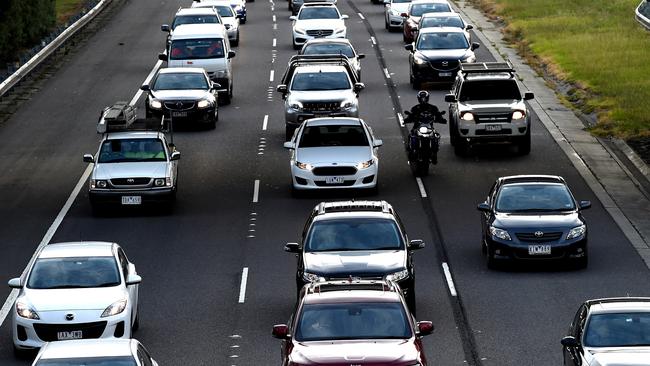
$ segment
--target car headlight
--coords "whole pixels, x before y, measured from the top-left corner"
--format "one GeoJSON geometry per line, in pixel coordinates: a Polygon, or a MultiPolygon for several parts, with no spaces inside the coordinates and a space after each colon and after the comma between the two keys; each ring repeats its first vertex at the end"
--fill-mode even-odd
{"type": "Polygon", "coordinates": [[[472,113],[470,112],[465,112],[461,114],[460,118],[465,121],[473,121],[474,119],[474,117],[472,113]]]}
{"type": "Polygon", "coordinates": [[[370,160],[362,162],[359,162],[356,166],[357,169],[365,169],[373,165],[374,163],[373,159],[370,159],[370,160]]]}
{"type": "Polygon", "coordinates": [[[123,299],[118,301],[117,301],[107,307],[102,314],[101,317],[107,317],[117,315],[121,313],[125,310],[127,303],[127,299],[123,299]]]}
{"type": "Polygon", "coordinates": [[[301,102],[295,101],[296,102],[291,102],[289,105],[291,109],[298,111],[302,111],[303,109],[303,105],[301,102]]]}
{"type": "Polygon", "coordinates": [[[414,63],[418,65],[422,65],[427,63],[427,59],[426,59],[414,54],[413,59],[414,59],[414,63]]]}
{"type": "Polygon", "coordinates": [[[209,107],[211,103],[210,102],[210,101],[203,99],[205,100],[200,100],[197,105],[198,108],[203,109],[209,107]]]}
{"type": "Polygon", "coordinates": [[[566,238],[568,240],[576,238],[583,236],[586,232],[586,227],[585,225],[581,225],[579,226],[571,229],[568,234],[566,238]]]}
{"type": "Polygon", "coordinates": [[[526,112],[517,110],[513,112],[512,117],[513,120],[517,120],[521,119],[525,117],[525,113],[526,112]]]}
{"type": "Polygon", "coordinates": [[[294,32],[299,33],[297,34],[302,34],[302,35],[306,34],[304,29],[296,27],[294,27],[294,32]]]}
{"type": "Polygon", "coordinates": [[[15,305],[16,311],[18,316],[28,319],[39,320],[40,318],[37,312],[30,307],[24,302],[20,300],[18,300],[15,305]]]}
{"type": "Polygon", "coordinates": [[[155,99],[151,99],[149,105],[152,108],[157,109],[161,109],[162,107],[162,103],[159,101],[155,99]]]}
{"type": "Polygon", "coordinates": [[[320,280],[321,278],[319,275],[307,272],[303,272],[303,280],[307,281],[308,282],[316,282],[320,280]]]}
{"type": "Polygon", "coordinates": [[[312,165],[308,163],[304,163],[297,161],[296,161],[295,165],[299,168],[305,170],[309,170],[310,172],[313,168],[313,166],[312,165]]]}
{"type": "Polygon", "coordinates": [[[90,188],[106,188],[107,186],[107,181],[105,180],[99,180],[91,179],[90,182],[90,188]]]}
{"type": "Polygon", "coordinates": [[[165,186],[166,182],[167,181],[163,178],[158,178],[154,180],[154,185],[158,187],[160,187],[165,186]]]}
{"type": "Polygon", "coordinates": [[[355,105],[356,104],[352,101],[348,100],[341,102],[340,107],[341,109],[346,110],[352,109],[355,105]]]}
{"type": "Polygon", "coordinates": [[[408,277],[409,275],[409,273],[407,269],[405,269],[400,271],[389,274],[386,277],[387,280],[398,281],[400,281],[408,277]]]}
{"type": "Polygon", "coordinates": [[[335,34],[340,34],[345,32],[346,30],[346,28],[344,27],[342,28],[340,28],[335,30],[335,34]]]}
{"type": "Polygon", "coordinates": [[[507,231],[505,230],[490,226],[489,228],[491,235],[502,240],[506,240],[510,242],[511,238],[507,231]]]}

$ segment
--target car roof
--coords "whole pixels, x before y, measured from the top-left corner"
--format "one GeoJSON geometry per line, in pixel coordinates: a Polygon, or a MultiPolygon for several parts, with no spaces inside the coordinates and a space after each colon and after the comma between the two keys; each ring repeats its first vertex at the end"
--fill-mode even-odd
{"type": "Polygon", "coordinates": [[[314,65],[302,65],[295,68],[294,74],[298,73],[329,72],[342,72],[347,74],[347,70],[344,66],[334,65],[316,64],[314,65]]]}
{"type": "Polygon", "coordinates": [[[301,293],[303,294],[303,303],[308,304],[339,303],[344,302],[400,302],[399,287],[393,282],[388,281],[364,280],[351,278],[348,280],[328,281],[311,283],[305,286],[301,293]]]}
{"type": "Polygon", "coordinates": [[[195,7],[193,8],[182,8],[177,11],[176,16],[193,15],[214,15],[218,13],[211,7],[195,7]]]}
{"type": "Polygon", "coordinates": [[[323,7],[331,7],[339,9],[336,6],[336,4],[324,2],[307,2],[309,3],[305,3],[301,6],[301,10],[304,8],[323,7]]]}
{"type": "Polygon", "coordinates": [[[446,0],[414,0],[410,3],[412,4],[431,3],[442,3],[450,5],[448,1],[446,0]]]}
{"type": "Polygon", "coordinates": [[[52,258],[75,257],[85,256],[90,257],[100,257],[113,256],[113,247],[115,244],[110,242],[90,241],[88,242],[66,242],[49,244],[44,247],[39,254],[38,258],[52,258]]]}
{"type": "Polygon", "coordinates": [[[586,301],[590,306],[590,312],[593,314],[609,313],[628,312],[650,312],[650,297],[627,298],[623,297],[624,298],[611,298],[597,299],[586,301]]]}
{"type": "Polygon", "coordinates": [[[159,74],[176,73],[197,73],[204,74],[205,70],[203,68],[193,67],[171,67],[167,68],[163,68],[159,69],[159,74]]]}
{"type": "Polygon", "coordinates": [[[177,26],[172,34],[172,39],[182,39],[205,38],[219,38],[223,39],[223,33],[216,25],[223,27],[223,25],[217,24],[183,24],[178,26],[177,26]]]}
{"type": "Polygon", "coordinates": [[[347,39],[340,38],[336,39],[320,38],[309,39],[305,44],[305,45],[318,44],[327,43],[325,44],[333,43],[346,44],[351,46],[351,42],[347,39]]]}
{"type": "Polygon", "coordinates": [[[464,36],[464,30],[460,28],[456,27],[429,27],[425,28],[422,28],[419,32],[420,34],[439,33],[462,33],[464,36]]]}
{"type": "Polygon", "coordinates": [[[447,17],[457,17],[462,19],[462,18],[459,13],[453,12],[432,12],[428,13],[424,13],[421,18],[447,17]]]}
{"type": "Polygon", "coordinates": [[[132,342],[136,341],[132,339],[83,339],[81,340],[73,340],[53,342],[48,342],[43,348],[40,358],[45,359],[78,358],[116,356],[132,356],[132,342]]]}
{"type": "Polygon", "coordinates": [[[315,118],[309,119],[305,121],[306,126],[317,126],[338,125],[356,125],[360,126],[362,124],[362,120],[358,118],[346,117],[323,117],[321,118],[315,118]]]}
{"type": "Polygon", "coordinates": [[[136,139],[142,139],[146,138],[159,139],[160,137],[160,133],[155,131],[126,131],[122,132],[112,132],[105,135],[105,140],[115,140],[136,139]]]}

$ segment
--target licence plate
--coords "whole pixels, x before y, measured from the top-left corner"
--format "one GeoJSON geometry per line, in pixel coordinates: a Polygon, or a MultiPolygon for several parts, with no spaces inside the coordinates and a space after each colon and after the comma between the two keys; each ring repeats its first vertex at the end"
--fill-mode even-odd
{"type": "Polygon", "coordinates": [[[187,112],[172,112],[172,117],[186,117],[188,116],[187,112]]]}
{"type": "Polygon", "coordinates": [[[550,255],[551,253],[551,246],[549,245],[529,245],[528,247],[528,251],[529,255],[550,255]]]}
{"type": "Polygon", "coordinates": [[[122,205],[140,205],[142,202],[142,197],[140,196],[123,196],[122,195],[121,200],[122,205]]]}
{"type": "Polygon", "coordinates": [[[344,177],[326,177],[326,181],[325,179],[326,184],[340,184],[344,183],[344,177]]]}
{"type": "Polygon", "coordinates": [[[450,72],[440,72],[439,75],[439,77],[449,77],[453,74],[450,72]]]}
{"type": "Polygon", "coordinates": [[[489,124],[485,126],[486,131],[501,131],[502,128],[501,125],[491,124],[489,124]]]}
{"type": "Polygon", "coordinates": [[[60,340],[64,340],[81,339],[83,338],[83,334],[80,330],[78,331],[63,331],[57,332],[57,339],[60,340]]]}

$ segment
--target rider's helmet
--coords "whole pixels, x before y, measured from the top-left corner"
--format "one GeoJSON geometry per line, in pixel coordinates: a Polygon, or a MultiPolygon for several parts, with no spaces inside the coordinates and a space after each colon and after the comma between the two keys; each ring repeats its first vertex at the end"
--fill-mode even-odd
{"type": "Polygon", "coordinates": [[[427,91],[423,90],[422,90],[417,93],[417,98],[419,103],[422,104],[428,103],[429,99],[429,94],[427,91]]]}

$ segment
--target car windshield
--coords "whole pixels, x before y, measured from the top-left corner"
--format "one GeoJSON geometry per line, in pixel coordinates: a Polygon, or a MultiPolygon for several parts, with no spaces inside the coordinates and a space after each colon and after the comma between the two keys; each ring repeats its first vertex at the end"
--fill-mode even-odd
{"type": "Polygon", "coordinates": [[[38,366],[112,366],[138,366],[133,358],[134,357],[124,357],[107,356],[103,357],[73,358],[40,359],[35,365],[38,366]]]}
{"type": "Polygon", "coordinates": [[[566,211],[575,209],[574,201],[566,186],[559,184],[534,184],[527,183],[523,184],[507,184],[500,189],[496,202],[496,211],[505,213],[528,212],[559,211],[566,211]]]}
{"type": "Polygon", "coordinates": [[[521,95],[515,80],[511,79],[506,80],[486,80],[466,82],[464,83],[460,92],[459,102],[487,100],[521,100],[521,95]]]}
{"type": "Polygon", "coordinates": [[[298,91],[308,91],[331,90],[341,90],[350,89],[350,83],[347,74],[344,72],[305,72],[301,73],[296,73],[293,78],[291,90],[298,91]]]}
{"type": "Polygon", "coordinates": [[[220,24],[220,19],[215,15],[185,15],[183,16],[177,16],[174,20],[172,25],[172,29],[175,29],[178,25],[187,24],[220,24]]]}
{"type": "Polygon", "coordinates": [[[301,20],[322,19],[339,19],[340,16],[336,8],[332,7],[303,7],[300,12],[299,18],[297,18],[301,20]]]}
{"type": "Polygon", "coordinates": [[[208,90],[209,86],[205,76],[201,73],[163,73],[158,75],[152,87],[153,91],[164,90],[184,90],[193,89],[208,90]]]}
{"type": "Polygon", "coordinates": [[[184,39],[172,41],[170,55],[170,59],[174,60],[197,59],[219,58],[223,58],[225,54],[224,51],[223,39],[217,38],[212,39],[184,39]]]}
{"type": "Polygon", "coordinates": [[[409,3],[413,0],[392,0],[392,3],[409,3]]]}
{"type": "Polygon", "coordinates": [[[340,302],[338,303],[314,304],[305,304],[300,315],[297,320],[295,331],[295,338],[298,342],[327,340],[378,339],[408,339],[413,335],[403,305],[399,302],[376,302],[350,303],[340,302]]]}
{"type": "Polygon", "coordinates": [[[227,6],[215,6],[220,17],[235,17],[235,13],[232,8],[233,7],[227,6]]]}
{"type": "Polygon", "coordinates": [[[342,54],[349,58],[355,57],[354,51],[350,45],[342,43],[331,43],[327,44],[312,44],[305,47],[302,54],[309,55],[315,55],[334,54],[338,55],[342,54]]]}
{"type": "Polygon", "coordinates": [[[27,283],[27,287],[33,289],[88,288],[118,286],[121,282],[118,267],[115,258],[111,256],[105,257],[74,257],[52,258],[41,258],[36,261],[32,269],[27,283]]]}
{"type": "Polygon", "coordinates": [[[422,3],[416,4],[411,5],[410,14],[412,16],[421,16],[426,13],[437,12],[450,12],[452,11],[448,4],[440,3],[422,3]]]}
{"type": "Polygon", "coordinates": [[[305,246],[305,251],[310,252],[370,250],[390,250],[394,251],[403,249],[403,245],[399,229],[394,220],[379,218],[347,218],[343,219],[322,220],[314,222],[308,234],[305,246]]]}
{"type": "Polygon", "coordinates": [[[417,41],[416,48],[418,50],[439,50],[462,49],[467,49],[469,46],[466,36],[460,32],[453,32],[449,33],[443,32],[438,32],[434,33],[421,33],[417,41]]]}
{"type": "Polygon", "coordinates": [[[146,139],[117,139],[107,140],[103,143],[99,154],[98,163],[112,163],[135,162],[145,162],[166,161],[166,155],[162,141],[156,138],[148,138],[146,139]]]}
{"type": "Polygon", "coordinates": [[[438,16],[432,17],[423,17],[420,22],[420,28],[435,27],[451,27],[464,28],[463,22],[460,17],[454,16],[444,16],[446,17],[438,16]]]}
{"type": "Polygon", "coordinates": [[[310,126],[305,128],[299,142],[298,148],[326,147],[327,146],[370,146],[362,126],[338,125],[329,125],[327,126],[310,126]]]}
{"type": "Polygon", "coordinates": [[[640,312],[634,312],[632,313],[615,313],[595,314],[591,315],[586,326],[584,334],[584,346],[589,347],[619,347],[642,346],[650,346],[650,313],[640,312]]]}

